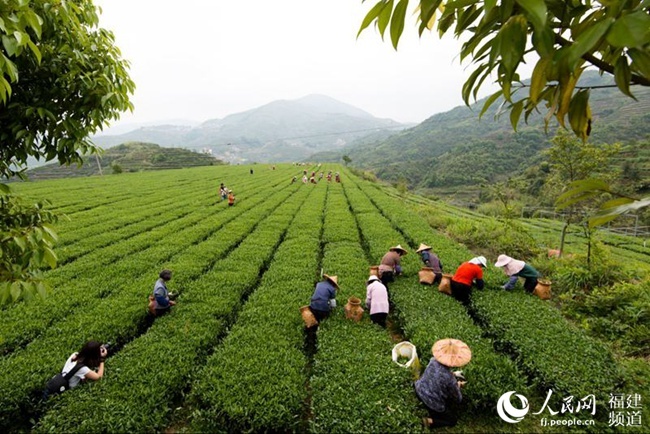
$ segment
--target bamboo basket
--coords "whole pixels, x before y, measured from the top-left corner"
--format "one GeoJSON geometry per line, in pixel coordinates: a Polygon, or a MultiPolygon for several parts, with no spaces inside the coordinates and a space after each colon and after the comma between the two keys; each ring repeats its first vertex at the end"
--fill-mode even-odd
{"type": "Polygon", "coordinates": [[[454,276],[450,274],[443,274],[441,281],[438,287],[439,291],[449,295],[451,295],[451,278],[454,276]]]}
{"type": "Polygon", "coordinates": [[[419,277],[419,281],[421,284],[425,284],[432,285],[435,279],[435,274],[433,268],[427,267],[422,267],[422,268],[418,273],[419,277]]]}
{"type": "Polygon", "coordinates": [[[315,326],[319,324],[313,313],[310,309],[309,306],[304,306],[300,308],[301,315],[306,326],[308,328],[315,326]]]}
{"type": "Polygon", "coordinates": [[[361,300],[356,297],[350,297],[344,309],[346,318],[354,320],[356,322],[360,321],[363,316],[364,310],[361,306],[361,300]]]}
{"type": "Polygon", "coordinates": [[[374,275],[378,277],[379,277],[379,266],[370,266],[370,275],[374,275]]]}
{"type": "Polygon", "coordinates": [[[543,300],[549,300],[551,297],[551,280],[546,280],[540,279],[537,284],[533,292],[533,294],[543,300]]]}

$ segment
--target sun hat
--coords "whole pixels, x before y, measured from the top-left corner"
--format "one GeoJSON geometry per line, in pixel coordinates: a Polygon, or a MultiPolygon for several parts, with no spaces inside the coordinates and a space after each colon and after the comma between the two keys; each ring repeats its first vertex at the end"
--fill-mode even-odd
{"type": "Polygon", "coordinates": [[[525,265],[525,262],[520,260],[516,260],[504,254],[499,255],[497,262],[494,265],[498,267],[503,267],[504,272],[508,275],[512,275],[517,273],[523,269],[525,265]]]}
{"type": "Polygon", "coordinates": [[[389,250],[393,250],[397,251],[398,250],[403,252],[403,255],[406,255],[408,253],[407,250],[402,247],[398,244],[399,245],[390,248],[389,250]]]}
{"type": "Polygon", "coordinates": [[[372,276],[371,274],[367,280],[367,283],[369,283],[373,281],[380,281],[379,277],[373,274],[372,276]]]}
{"type": "Polygon", "coordinates": [[[496,263],[495,264],[496,267],[500,267],[504,266],[513,260],[514,259],[504,254],[500,254],[502,255],[499,255],[496,263]]]}
{"type": "Polygon", "coordinates": [[[338,282],[337,280],[337,276],[330,276],[326,274],[323,274],[323,277],[329,280],[338,288],[339,288],[338,282]]]}
{"type": "Polygon", "coordinates": [[[485,257],[483,256],[473,257],[469,262],[477,265],[482,265],[483,267],[487,267],[487,261],[485,257]]]}
{"type": "Polygon", "coordinates": [[[423,243],[422,242],[416,251],[416,253],[420,253],[422,251],[431,249],[432,247],[427,245],[423,243]]]}
{"type": "Polygon", "coordinates": [[[467,364],[471,359],[472,355],[469,346],[459,339],[446,338],[436,341],[432,348],[432,354],[437,361],[443,365],[450,367],[461,367],[467,364]]]}

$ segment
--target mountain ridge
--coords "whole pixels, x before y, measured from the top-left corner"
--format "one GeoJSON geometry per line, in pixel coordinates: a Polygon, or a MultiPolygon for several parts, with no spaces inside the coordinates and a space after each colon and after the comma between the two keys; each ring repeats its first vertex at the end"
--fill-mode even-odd
{"type": "Polygon", "coordinates": [[[377,118],[365,111],[324,95],[313,94],[294,100],[277,100],[251,110],[229,115],[221,119],[210,119],[195,127],[166,125],[143,128],[116,136],[104,135],[92,137],[94,142],[104,148],[131,141],[152,142],[166,147],[175,146],[212,153],[216,157],[232,163],[299,161],[318,151],[338,149],[370,131],[402,129],[405,125],[390,119],[377,118]]]}

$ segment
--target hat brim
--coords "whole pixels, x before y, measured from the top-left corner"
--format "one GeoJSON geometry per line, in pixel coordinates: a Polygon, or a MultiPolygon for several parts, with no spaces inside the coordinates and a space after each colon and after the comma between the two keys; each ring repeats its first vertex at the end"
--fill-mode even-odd
{"type": "Polygon", "coordinates": [[[467,344],[460,340],[447,338],[448,339],[441,339],[434,344],[432,348],[432,354],[437,361],[443,365],[450,367],[461,367],[466,365],[471,360],[472,356],[471,350],[467,344]]]}
{"type": "Polygon", "coordinates": [[[502,267],[506,265],[512,261],[513,259],[514,258],[506,257],[508,258],[503,258],[497,261],[495,264],[496,267],[502,267]]]}
{"type": "Polygon", "coordinates": [[[421,247],[416,250],[416,253],[419,253],[423,251],[432,249],[432,247],[424,245],[424,246],[421,247]]]}
{"type": "Polygon", "coordinates": [[[330,281],[332,284],[338,288],[339,288],[339,286],[336,280],[335,280],[330,276],[326,274],[323,274],[323,277],[330,281]]]}

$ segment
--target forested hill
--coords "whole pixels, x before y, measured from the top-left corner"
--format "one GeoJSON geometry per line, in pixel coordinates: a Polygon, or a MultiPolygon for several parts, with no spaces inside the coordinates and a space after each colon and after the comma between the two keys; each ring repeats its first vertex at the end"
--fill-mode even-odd
{"type": "MultiPolygon", "coordinates": [[[[548,147],[557,127],[551,124],[546,135],[542,114],[531,116],[528,124],[520,123],[517,132],[513,132],[507,112],[495,120],[498,101],[479,119],[484,100],[480,100],[470,107],[461,106],[444,113],[436,114],[417,126],[397,133],[384,140],[370,141],[343,150],[336,155],[323,156],[323,159],[340,160],[343,155],[347,155],[352,159],[352,166],[373,170],[381,179],[396,181],[402,177],[407,180],[411,188],[426,189],[448,189],[456,192],[462,187],[497,181],[509,175],[520,173],[541,161],[540,151],[548,147]]],[[[591,106],[593,114],[593,127],[590,141],[595,144],[620,142],[626,144],[647,140],[650,136],[650,89],[637,87],[631,88],[638,101],[622,95],[616,87],[595,89],[591,93],[591,106]]],[[[594,72],[585,72],[580,82],[581,86],[589,86],[613,84],[613,78],[600,76],[594,72]]]]}
{"type": "Polygon", "coordinates": [[[84,163],[80,168],[75,165],[65,166],[54,163],[32,169],[26,172],[31,180],[67,177],[99,175],[98,160],[103,174],[126,172],[135,172],[145,170],[154,170],[216,165],[225,163],[209,155],[178,148],[165,148],[149,143],[131,142],[107,149],[98,158],[94,156],[84,157],[84,163]]]}

